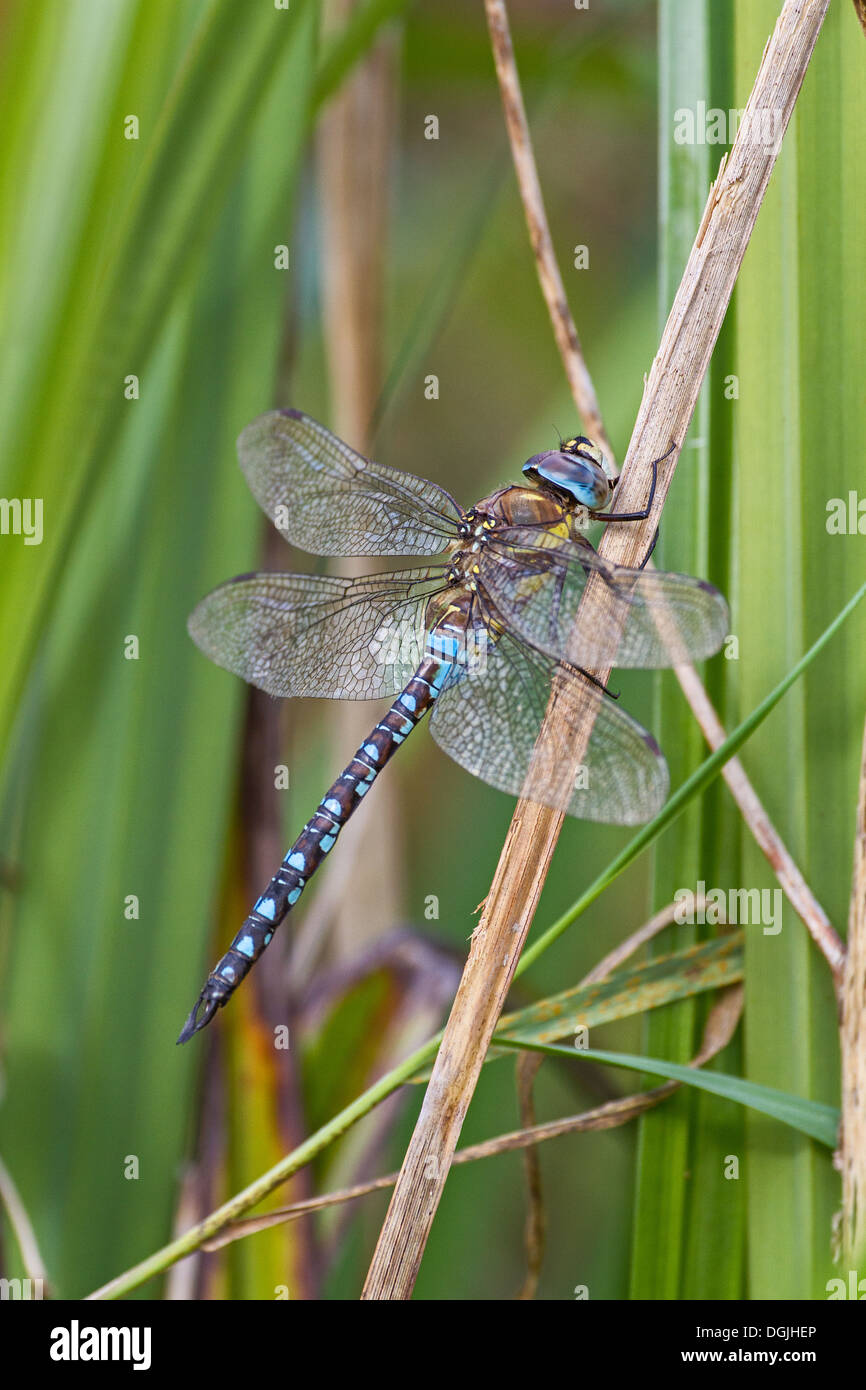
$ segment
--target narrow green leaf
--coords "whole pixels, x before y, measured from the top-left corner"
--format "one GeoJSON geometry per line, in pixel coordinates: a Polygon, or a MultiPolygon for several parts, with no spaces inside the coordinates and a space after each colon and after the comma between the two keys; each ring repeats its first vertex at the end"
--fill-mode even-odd
{"type": "MultiPolygon", "coordinates": [[[[141,130],[139,140],[125,140],[123,114],[109,108],[110,122],[98,130],[94,147],[95,188],[104,189],[99,164],[111,164],[119,147],[138,168],[131,193],[119,214],[110,202],[92,199],[81,239],[86,273],[71,277],[53,340],[40,346],[40,376],[23,400],[14,395],[1,402],[0,417],[18,448],[3,454],[2,473],[5,496],[43,498],[46,516],[42,543],[37,547],[16,546],[4,563],[0,609],[0,751],[5,746],[26,672],[44,626],[58,571],[78,530],[87,496],[116,458],[111,451],[134,404],[125,396],[125,378],[134,374],[146,391],[149,353],[194,260],[207,246],[248,145],[251,126],[269,88],[269,79],[293,43],[304,34],[310,0],[283,11],[266,4],[239,9],[231,0],[213,0],[204,11],[154,128],[141,130]]],[[[78,63],[78,55],[69,50],[66,61],[78,63]]]]}
{"type": "MultiPolygon", "coordinates": [[[[174,1048],[178,1025],[200,985],[224,867],[242,688],[204,661],[186,634],[186,614],[214,581],[255,562],[260,522],[237,467],[233,438],[246,421],[269,404],[281,336],[284,277],[274,266],[273,247],[284,222],[272,223],[274,183],[289,190],[299,162],[313,46],[309,16],[278,61],[274,80],[261,94],[261,125],[217,220],[200,277],[174,285],[140,400],[128,403],[116,453],[102,487],[87,498],[24,708],[32,725],[9,818],[22,816],[19,885],[4,905],[15,935],[4,991],[7,1082],[2,1114],[4,1154],[36,1226],[57,1292],[74,1297],[153,1246],[155,1230],[170,1231],[199,1058],[174,1048]],[[124,1172],[124,1155],[140,1165],[138,1174],[124,1172]],[[34,1109],[34,1078],[43,1100],[34,1109]]],[[[277,1124],[249,1106],[252,1123],[231,1156],[241,1184],[245,1158],[257,1173],[285,1149],[277,1124]]],[[[284,1242],[260,1250],[256,1285],[243,1270],[237,1291],[262,1297],[287,1273],[284,1242]]]]}
{"type": "Polygon", "coordinates": [[[521,1040],[548,1041],[571,1034],[578,1026],[589,1027],[635,1015],[699,993],[736,983],[742,976],[742,932],[734,932],[687,949],[651,959],[639,966],[613,973],[597,983],[577,987],[546,999],[519,1012],[503,1016],[495,1036],[521,1040]]]}
{"type": "MultiPolygon", "coordinates": [[[[711,1182],[701,1189],[682,1181],[683,1171],[694,1171],[704,1152],[715,1152],[724,1113],[733,1127],[743,1128],[743,1115],[706,1098],[681,1092],[670,1103],[646,1113],[639,1123],[630,1279],[632,1298],[736,1298],[742,1294],[742,1249],[731,1233],[742,1225],[743,1184],[711,1182]]],[[[732,9],[728,0],[661,0],[658,11],[659,63],[659,333],[663,327],[704,210],[707,191],[725,146],[703,139],[701,111],[726,111],[733,105],[728,58],[732,9]],[[694,138],[687,138],[690,119],[695,121],[694,138]]],[[[707,577],[732,599],[730,576],[731,519],[729,445],[735,426],[734,408],[724,384],[734,367],[730,342],[734,309],[729,309],[702,387],[665,508],[658,553],[661,567],[707,577]]],[[[739,815],[719,781],[669,829],[653,853],[653,908],[665,904],[684,886],[738,882],[739,815]]],[[[667,759],[675,787],[704,756],[702,735],[671,672],[657,676],[658,716],[653,726],[667,759]]],[[[685,1063],[698,1049],[706,1010],[696,1000],[647,1018],[642,1050],[685,1063]]],[[[738,715],[726,702],[728,662],[709,662],[701,668],[702,679],[728,728],[738,715]]],[[[686,923],[669,934],[677,945],[701,939],[707,928],[686,923]]],[[[728,1050],[728,1067],[737,1068],[738,1039],[728,1050]]],[[[739,1152],[743,1139],[732,1132],[728,1148],[739,1152]]]]}
{"type": "MultiPolygon", "coordinates": [[[[808,643],[866,575],[866,545],[852,522],[851,499],[863,498],[862,438],[866,423],[862,344],[866,297],[863,269],[866,205],[864,45],[852,5],[830,5],[739,279],[736,333],[738,445],[734,455],[738,659],[730,674],[741,708],[750,708],[772,672],[808,643]]],[[[750,746],[745,763],[771,818],[836,929],[843,931],[847,917],[866,673],[866,643],[859,623],[832,648],[750,746]]],[[[837,1008],[827,967],[785,902],[777,934],[747,933],[743,1075],[757,1082],[834,1101],[839,1089],[837,1008]]],[[[754,1298],[792,1299],[822,1296],[829,1270],[832,1222],[839,1203],[839,1179],[828,1158],[792,1134],[781,1136],[758,1116],[748,1116],[748,1292],[754,1298]]],[[[779,10],[772,0],[737,0],[734,61],[737,90],[743,92],[779,10]]],[[[744,884],[773,884],[772,876],[749,834],[741,830],[744,884]]]]}
{"type": "MultiPolygon", "coordinates": [[[[500,1038],[541,1042],[553,1041],[573,1034],[580,1028],[587,1028],[645,1013],[676,1001],[739,982],[742,978],[743,933],[735,932],[666,956],[654,958],[638,966],[616,971],[598,982],[575,987],[511,1014],[503,1015],[484,1063],[505,1055],[494,1046],[500,1038]]],[[[427,1069],[411,1079],[416,1082],[428,1079],[431,1072],[427,1069]]]]}
{"type": "Polygon", "coordinates": [[[672,1079],[758,1111],[817,1140],[831,1150],[837,1146],[840,1112],[834,1107],[718,1072],[711,1072],[661,1060],[601,1050],[572,1048],[546,1044],[501,1040],[506,1046],[533,1051],[560,1058],[590,1060],[645,1074],[672,1079]]]}

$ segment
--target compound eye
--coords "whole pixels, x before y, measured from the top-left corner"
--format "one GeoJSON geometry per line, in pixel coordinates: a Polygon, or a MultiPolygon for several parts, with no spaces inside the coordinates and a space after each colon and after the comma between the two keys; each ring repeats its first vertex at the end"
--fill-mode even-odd
{"type": "Polygon", "coordinates": [[[610,484],[602,465],[600,451],[587,440],[574,441],[581,445],[580,452],[570,452],[565,448],[533,456],[524,466],[523,471],[537,482],[552,489],[572,501],[592,509],[603,508],[610,498],[610,484]],[[584,444],[597,451],[598,457],[584,453],[584,444]]]}

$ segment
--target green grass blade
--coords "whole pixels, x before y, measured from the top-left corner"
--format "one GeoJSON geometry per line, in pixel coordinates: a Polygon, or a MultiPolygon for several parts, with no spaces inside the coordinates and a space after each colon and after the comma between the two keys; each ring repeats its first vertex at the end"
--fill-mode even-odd
{"type": "MultiPolygon", "coordinates": [[[[727,1237],[720,1249],[719,1230],[729,1233],[743,1218],[734,1209],[742,1185],[711,1183],[698,1193],[679,1176],[717,1146],[723,1108],[715,1100],[682,1092],[668,1106],[650,1111],[640,1121],[631,1268],[631,1294],[641,1298],[731,1298],[742,1293],[742,1258],[735,1239],[727,1237]]],[[[726,109],[732,104],[727,53],[732,11],[728,0],[662,0],[659,10],[659,330],[664,323],[704,209],[707,190],[722,150],[701,138],[683,139],[683,116],[708,107],[726,109]]],[[[730,464],[726,464],[733,427],[732,407],[723,390],[730,367],[730,309],[702,387],[665,510],[657,561],[662,567],[708,577],[725,593],[729,594],[730,464]]],[[[737,881],[737,867],[727,847],[737,844],[737,813],[718,782],[662,838],[653,857],[653,905],[663,905],[683,886],[737,881]]],[[[702,737],[674,679],[667,673],[658,678],[659,710],[656,728],[676,786],[703,755],[702,737]]],[[[647,1019],[643,1048],[648,1052],[686,1062],[698,1048],[706,1010],[696,999],[647,1019]]],[[[702,675],[728,727],[733,723],[723,693],[726,662],[708,663],[702,675]]],[[[707,928],[679,926],[669,934],[677,945],[702,938],[707,928]]],[[[711,1065],[738,1068],[738,1039],[711,1065]]],[[[732,1124],[742,1128],[742,1113],[730,1112],[732,1124]]],[[[650,950],[670,949],[664,938],[650,950]]],[[[741,1137],[731,1134],[730,1146],[741,1146],[741,1137]]]]}
{"type": "Polygon", "coordinates": [[[837,1145],[840,1114],[837,1108],[721,1073],[707,1071],[661,1060],[603,1050],[572,1048],[515,1040],[504,1045],[573,1061],[577,1058],[607,1064],[648,1075],[671,1079],[758,1111],[805,1135],[815,1139],[831,1150],[837,1145]]]}
{"type": "Polygon", "coordinates": [[[502,1017],[495,1036],[534,1041],[546,1041],[566,1036],[580,1026],[588,1027],[643,1013],[674,1001],[735,983],[742,977],[742,933],[734,932],[665,956],[655,957],[638,966],[617,971],[597,983],[574,988],[502,1017]]]}
{"type": "MultiPolygon", "coordinates": [[[[87,217],[82,222],[77,260],[52,337],[39,345],[40,371],[27,393],[7,395],[0,404],[0,421],[17,446],[3,458],[2,483],[5,496],[43,498],[46,515],[42,545],[11,549],[1,575],[0,642],[5,655],[0,674],[0,750],[5,746],[30,660],[44,629],[59,569],[76,534],[87,496],[110,468],[119,432],[135,403],[124,396],[124,378],[133,373],[147,391],[149,354],[181,286],[208,244],[248,146],[251,129],[277,67],[292,44],[304,33],[310,0],[283,12],[265,4],[240,11],[230,0],[215,0],[205,8],[154,126],[142,128],[139,140],[123,140],[123,93],[97,114],[91,149],[92,179],[87,217]],[[120,149],[136,171],[129,195],[118,213],[108,177],[120,149]]],[[[117,65],[135,63],[140,28],[118,38],[117,65]]],[[[70,33],[63,57],[75,73],[80,69],[70,33]]],[[[157,3],[148,22],[161,27],[168,7],[157,3]]],[[[91,112],[85,102],[81,119],[91,123],[91,112]]],[[[275,172],[275,185],[285,174],[282,164],[275,172]]]]}
{"type": "MultiPolygon", "coordinates": [[[[863,326],[866,304],[862,259],[866,222],[866,151],[856,133],[866,118],[862,36],[852,6],[830,6],[740,277],[736,329],[739,446],[735,456],[739,661],[732,673],[741,707],[749,708],[771,668],[807,643],[866,573],[863,537],[852,532],[847,518],[840,534],[829,526],[835,498],[847,514],[851,490],[862,491],[862,441],[866,418],[862,363],[863,326]]],[[[840,932],[847,920],[853,830],[866,677],[866,647],[858,624],[809,674],[783,712],[752,741],[746,764],[767,809],[825,910],[840,932]]],[[[830,1101],[838,1095],[838,1019],[828,970],[787,905],[779,935],[748,934],[744,1075],[757,1082],[830,1101]]],[[[792,1299],[822,1296],[830,1269],[831,1227],[839,1199],[838,1177],[827,1158],[792,1134],[781,1137],[758,1116],[747,1123],[749,1293],[754,1298],[792,1299]]],[[[738,92],[758,62],[777,8],[767,1],[737,0],[735,66],[738,92]]],[[[748,835],[742,834],[743,882],[758,886],[774,882],[748,835]]]]}
{"type": "MultiPolygon", "coordinates": [[[[537,1042],[554,1041],[586,1028],[635,1016],[674,1002],[739,982],[742,978],[742,933],[734,932],[667,956],[654,958],[643,964],[614,972],[601,981],[572,988],[502,1017],[484,1063],[504,1056],[494,1046],[499,1037],[537,1042]]],[[[428,1079],[430,1073],[426,1070],[411,1079],[416,1082],[428,1079]]]]}
{"type": "MultiPolygon", "coordinates": [[[[18,754],[24,772],[3,812],[8,825],[21,818],[19,887],[5,899],[13,935],[10,976],[4,981],[7,1085],[2,1114],[4,1152],[45,1249],[50,1274],[62,1296],[76,1296],[153,1245],[154,1230],[170,1231],[199,1058],[173,1043],[211,954],[207,944],[225,858],[242,687],[206,663],[186,635],[186,616],[202,593],[227,574],[251,568],[257,554],[260,520],[237,467],[233,440],[243,424],[270,403],[282,328],[284,278],[273,266],[273,245],[285,232],[285,209],[274,224],[274,184],[290,190],[300,159],[313,54],[311,10],[277,63],[274,82],[260,94],[261,116],[243,170],[228,193],[197,279],[176,284],[140,401],[130,404],[103,488],[88,496],[24,707],[32,733],[18,754]],[[130,637],[138,641],[137,659],[127,659],[130,637]]],[[[261,1144],[263,1125],[247,1138],[260,1164],[283,1150],[261,1144]]],[[[276,1259],[260,1268],[272,1294],[276,1259]]]]}

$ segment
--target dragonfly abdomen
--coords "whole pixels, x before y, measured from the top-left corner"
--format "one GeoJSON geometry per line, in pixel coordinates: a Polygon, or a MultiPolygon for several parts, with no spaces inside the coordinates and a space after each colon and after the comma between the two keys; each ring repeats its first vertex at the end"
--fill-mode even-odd
{"type": "Polygon", "coordinates": [[[340,830],[369,790],[378,773],[435,702],[455,664],[441,653],[441,646],[432,647],[429,637],[425,656],[412,678],[327,792],[219,962],[210,973],[177,1041],[183,1044],[210,1021],[218,1008],[223,1006],[268,945],[277,928],[300,897],[307,882],[332,849],[340,830]]]}

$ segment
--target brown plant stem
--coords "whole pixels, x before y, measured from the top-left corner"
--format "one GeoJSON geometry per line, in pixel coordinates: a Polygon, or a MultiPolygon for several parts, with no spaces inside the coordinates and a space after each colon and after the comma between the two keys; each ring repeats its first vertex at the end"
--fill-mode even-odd
{"type": "MultiPolygon", "coordinates": [[[[523,1151],[524,1174],[526,1181],[528,1205],[525,1227],[525,1240],[527,1256],[527,1269],[523,1284],[517,1295],[518,1301],[530,1301],[535,1297],[543,1261],[546,1232],[546,1224],[541,1175],[541,1166],[537,1148],[533,1144],[523,1151]]],[[[540,1053],[523,1052],[518,1054],[516,1065],[516,1078],[520,1118],[525,1132],[536,1126],[536,1117],[533,1088],[536,1075],[544,1059],[540,1053]]]]}
{"type": "Polygon", "coordinates": [[[842,1172],[842,1249],[846,1268],[865,1274],[866,1256],[866,734],[864,730],[854,851],[854,862],[842,1004],[841,1037],[842,1087],[842,1118],[839,1162],[842,1172]]]}
{"type": "Polygon", "coordinates": [[[513,51],[506,8],[503,0],[486,0],[487,21],[516,175],[540,285],[549,313],[554,333],[574,400],[588,435],[601,446],[606,458],[615,463],[613,449],[607,435],[594,385],[585,361],[577,328],[570,311],[547,219],[520,82],[513,51]]]}
{"type": "MultiPolygon", "coordinates": [[[[317,144],[322,222],[321,265],[325,339],[333,422],[336,433],[365,455],[371,451],[370,427],[382,382],[384,283],[388,237],[389,182],[392,164],[394,81],[392,35],[381,35],[328,106],[320,121],[317,144]]],[[[377,814],[352,818],[341,834],[341,857],[307,914],[299,941],[301,964],[312,964],[316,947],[326,939],[333,958],[346,959],[399,922],[404,894],[402,878],[402,828],[397,784],[383,778],[372,793],[377,814]]],[[[341,757],[350,755],[367,732],[370,711],[362,704],[341,700],[329,716],[331,738],[341,757]]],[[[341,33],[361,7],[358,0],[326,0],[323,13],[326,30],[341,33]]],[[[337,561],[337,572],[355,577],[378,567],[367,558],[337,561]]]]}
{"type": "MultiPolygon", "coordinates": [[[[846,947],[807,882],[753,787],[739,759],[734,757],[722,768],[722,775],[753,837],[769,863],[783,891],[829,965],[838,997],[841,991],[846,947]]],[[[677,678],[709,746],[714,750],[726,739],[726,732],[693,666],[676,667],[677,678]]]]}

